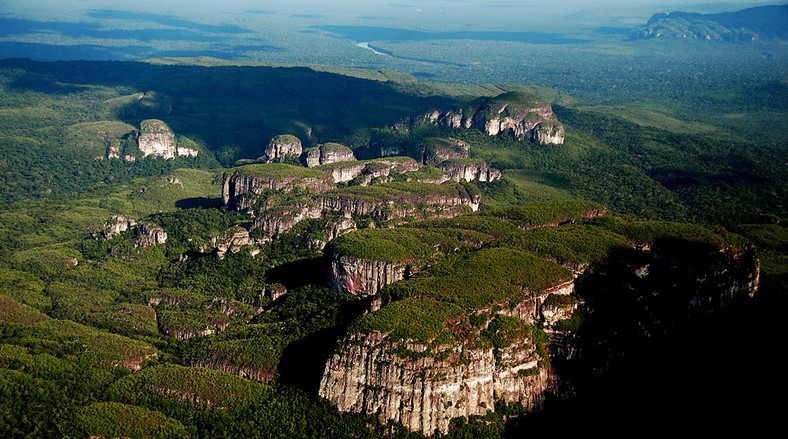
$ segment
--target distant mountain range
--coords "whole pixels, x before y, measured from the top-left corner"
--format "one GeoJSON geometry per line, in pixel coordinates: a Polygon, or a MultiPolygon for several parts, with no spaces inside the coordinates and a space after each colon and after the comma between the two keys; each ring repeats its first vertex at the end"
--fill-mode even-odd
{"type": "Polygon", "coordinates": [[[646,24],[632,31],[629,35],[629,39],[672,38],[688,38],[713,41],[742,42],[749,41],[788,41],[788,5],[747,8],[741,11],[710,14],[705,14],[681,12],[661,13],[653,15],[646,24]]]}

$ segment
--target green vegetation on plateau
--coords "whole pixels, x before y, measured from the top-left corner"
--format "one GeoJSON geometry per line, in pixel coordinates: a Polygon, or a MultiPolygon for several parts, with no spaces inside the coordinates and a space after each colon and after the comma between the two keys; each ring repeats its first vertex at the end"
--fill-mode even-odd
{"type": "MultiPolygon", "coordinates": [[[[494,313],[516,304],[526,296],[572,278],[572,271],[558,264],[596,264],[623,247],[644,243],[681,241],[719,248],[756,243],[763,266],[762,293],[781,306],[786,284],[786,187],[782,122],[784,83],[768,82],[725,95],[722,91],[670,90],[666,97],[682,101],[678,109],[628,107],[615,102],[582,102],[550,89],[509,84],[469,85],[433,84],[389,71],[354,71],[246,65],[204,59],[195,61],[161,60],[151,63],[39,63],[21,60],[0,60],[0,314],[0,436],[245,437],[419,437],[395,427],[382,427],[376,417],[342,413],[315,397],[314,386],[333,347],[347,332],[390,332],[390,340],[411,340],[437,347],[465,341],[501,350],[523,337],[544,338],[540,329],[494,313]],[[501,181],[435,185],[444,173],[430,165],[363,188],[350,181],[319,196],[331,201],[382,203],[373,215],[355,215],[360,230],[330,241],[326,251],[388,263],[408,262],[422,271],[381,291],[387,305],[365,314],[356,299],[327,289],[319,246],[331,217],[305,220],[277,240],[218,259],[210,238],[247,230],[255,217],[219,208],[223,176],[240,175],[278,179],[331,178],[322,170],[277,163],[224,168],[261,156],[271,137],[282,132],[294,133],[305,146],[348,144],[369,172],[383,170],[383,161],[424,160],[422,147],[452,147],[454,138],[470,144],[470,157],[454,163],[485,163],[504,172],[501,181]],[[568,136],[564,145],[545,145],[469,130],[432,126],[395,130],[397,121],[431,110],[468,107],[476,99],[495,105],[551,103],[568,136]],[[162,120],[200,156],[166,160],[136,155],[135,131],[147,120],[162,120]],[[458,197],[482,199],[481,211],[449,219],[405,220],[407,227],[363,229],[366,225],[387,226],[386,209],[413,209],[426,218],[440,216],[440,206],[424,202],[431,198],[458,197]],[[169,237],[163,246],[138,247],[134,230],[105,240],[104,227],[115,215],[160,225],[169,237]],[[267,384],[206,368],[196,364],[258,369],[267,384]],[[377,158],[380,145],[396,147],[413,157],[377,158]],[[107,158],[109,148],[132,153],[135,162],[107,158]],[[688,107],[709,114],[688,119],[688,107]],[[609,217],[584,218],[608,209],[609,217]],[[271,291],[288,293],[271,301],[271,291]]],[[[448,437],[499,435],[508,427],[499,412],[479,421],[457,421],[448,437]]],[[[269,192],[259,196],[279,208],[294,200],[309,201],[304,195],[269,192]]],[[[637,96],[666,92],[661,81],[636,92],[637,96]]],[[[583,314],[557,327],[578,331],[583,314]]],[[[560,73],[579,91],[583,75],[560,73]]],[[[550,295],[548,303],[576,299],[550,295]]]]}

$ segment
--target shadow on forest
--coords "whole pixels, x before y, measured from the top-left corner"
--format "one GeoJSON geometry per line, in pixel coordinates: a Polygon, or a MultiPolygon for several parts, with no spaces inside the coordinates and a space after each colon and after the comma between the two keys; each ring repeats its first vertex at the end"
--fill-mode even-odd
{"type": "MultiPolygon", "coordinates": [[[[22,68],[26,74],[15,76],[8,86],[12,90],[67,95],[77,91],[89,100],[94,86],[115,88],[125,101],[105,101],[106,92],[97,92],[96,100],[101,99],[113,116],[136,127],[141,120],[153,118],[165,120],[175,133],[205,144],[225,166],[230,166],[239,158],[258,158],[263,148],[275,135],[289,133],[300,137],[305,145],[334,140],[368,127],[388,127],[405,118],[433,108],[454,107],[457,101],[443,97],[417,96],[397,90],[396,85],[379,81],[316,71],[302,67],[287,68],[234,66],[161,65],[139,62],[64,62],[44,63],[19,59],[0,60],[0,69],[22,68]],[[146,93],[146,99],[139,99],[139,93],[146,93]]],[[[382,77],[379,72],[366,72],[371,77],[382,77]]]]}
{"type": "Polygon", "coordinates": [[[193,197],[195,198],[188,198],[179,200],[175,202],[175,206],[180,209],[203,208],[218,208],[223,206],[222,198],[193,197]]]}

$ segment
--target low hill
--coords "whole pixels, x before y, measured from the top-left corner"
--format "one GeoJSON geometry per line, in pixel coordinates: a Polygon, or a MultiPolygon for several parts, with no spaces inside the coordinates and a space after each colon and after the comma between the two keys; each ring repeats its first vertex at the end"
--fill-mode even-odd
{"type": "Polygon", "coordinates": [[[711,14],[690,13],[677,11],[668,14],[660,13],[653,15],[645,25],[634,30],[629,35],[629,39],[672,38],[688,38],[715,41],[738,42],[764,40],[785,41],[788,37],[788,4],[778,6],[764,6],[745,9],[740,11],[711,14]]]}

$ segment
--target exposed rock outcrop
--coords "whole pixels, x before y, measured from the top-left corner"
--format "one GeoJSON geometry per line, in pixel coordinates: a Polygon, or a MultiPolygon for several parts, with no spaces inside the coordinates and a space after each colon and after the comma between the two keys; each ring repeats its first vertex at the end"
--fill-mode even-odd
{"type": "Polygon", "coordinates": [[[547,356],[550,348],[547,336],[533,325],[545,312],[549,315],[571,316],[577,304],[568,302],[564,307],[560,301],[550,301],[549,310],[543,305],[550,295],[569,295],[573,290],[573,280],[556,287],[542,291],[519,304],[515,309],[496,312],[491,307],[473,311],[476,319],[486,319],[487,323],[478,328],[450,329],[454,325],[462,325],[463,316],[453,317],[445,323],[447,331],[465,331],[464,335],[454,343],[441,342],[437,338],[428,343],[395,337],[386,332],[352,333],[345,337],[342,345],[328,362],[320,386],[320,395],[335,404],[340,411],[376,413],[382,422],[391,421],[401,422],[409,430],[430,434],[436,431],[447,432],[452,419],[477,415],[482,416],[494,408],[497,401],[520,403],[526,410],[534,410],[544,402],[546,390],[557,391],[559,379],[549,364],[547,356]],[[519,328],[515,337],[510,332],[512,327],[519,328]],[[525,320],[514,319],[508,315],[523,316],[525,320]]]}
{"type": "Polygon", "coordinates": [[[210,243],[217,249],[217,256],[220,260],[223,259],[227,252],[236,253],[246,246],[254,246],[263,243],[250,237],[248,230],[239,226],[234,226],[220,235],[211,237],[210,243]]]}
{"type": "MultiPolygon", "coordinates": [[[[177,156],[186,157],[195,157],[199,154],[199,150],[193,147],[194,142],[188,141],[183,145],[178,144],[174,133],[166,123],[160,120],[154,119],[147,119],[140,122],[140,129],[137,138],[138,147],[144,157],[152,156],[167,159],[172,159],[177,156]]],[[[111,149],[110,152],[119,158],[120,154],[120,145],[115,149],[111,149]]],[[[127,158],[126,161],[134,161],[127,158]]]]}
{"type": "Polygon", "coordinates": [[[350,187],[326,192],[280,206],[274,207],[261,212],[254,223],[253,229],[261,228],[273,238],[287,232],[302,220],[320,218],[325,212],[353,215],[372,215],[387,223],[402,218],[422,219],[433,218],[449,218],[473,211],[478,210],[481,196],[477,190],[461,184],[432,185],[417,183],[389,183],[375,186],[375,190],[371,191],[358,190],[358,187],[350,187]]]}
{"type": "Polygon", "coordinates": [[[244,209],[250,208],[254,204],[253,195],[258,195],[270,189],[276,191],[289,192],[296,188],[299,188],[318,193],[326,191],[335,187],[332,177],[324,172],[291,165],[271,163],[273,164],[257,164],[242,166],[234,169],[225,174],[222,194],[224,205],[231,208],[244,209]]]}
{"type": "Polygon", "coordinates": [[[395,421],[402,423],[409,430],[432,434],[435,430],[446,433],[453,418],[487,414],[487,410],[493,410],[496,398],[511,400],[513,395],[526,409],[533,409],[543,402],[545,390],[554,386],[555,376],[549,368],[538,368],[540,358],[530,339],[522,340],[499,351],[497,359],[493,348],[475,349],[469,346],[442,345],[426,356],[413,359],[400,356],[397,351],[426,352],[426,346],[405,342],[390,344],[385,341],[386,334],[375,333],[371,334],[353,334],[346,338],[340,351],[329,360],[320,387],[320,395],[336,405],[340,411],[367,413],[377,413],[382,422],[395,421]]]}
{"type": "Polygon", "coordinates": [[[264,151],[266,162],[275,162],[284,160],[292,157],[296,158],[300,157],[303,151],[301,142],[297,137],[287,134],[289,135],[278,135],[271,140],[264,151]]]}
{"type": "MultiPolygon", "coordinates": [[[[461,278],[443,293],[439,283],[420,281],[420,274],[404,290],[413,296],[390,304],[351,327],[342,344],[328,362],[320,386],[320,394],[343,411],[377,414],[382,422],[393,421],[401,423],[410,430],[430,434],[436,431],[447,432],[452,418],[484,414],[495,409],[496,401],[520,403],[527,411],[540,407],[547,391],[557,394],[573,385],[569,377],[560,376],[553,365],[582,358],[582,367],[591,367],[593,374],[603,373],[613,358],[625,355],[630,346],[642,346],[644,339],[681,330],[692,315],[712,313],[753,295],[759,286],[759,263],[751,245],[720,243],[706,239],[679,239],[691,228],[663,228],[656,240],[631,250],[611,252],[609,258],[583,276],[582,291],[576,291],[575,279],[568,278],[541,289],[524,288],[523,294],[512,296],[512,301],[471,309],[445,308],[419,296],[450,294],[465,287],[461,278]],[[443,315],[442,327],[418,319],[443,315]],[[581,340],[575,331],[578,324],[589,330],[581,340]],[[584,312],[582,320],[573,318],[582,306],[584,312]],[[427,286],[423,292],[411,290],[416,285],[427,286]],[[473,321],[487,321],[475,330],[473,321]]],[[[335,280],[359,291],[371,291],[388,278],[405,278],[397,265],[334,258],[330,260],[335,280]]],[[[657,225],[628,229],[636,235],[665,226],[657,225]]],[[[448,303],[463,303],[464,296],[453,297],[448,303]]],[[[436,272],[449,276],[442,268],[436,272]]]]}
{"type": "Polygon", "coordinates": [[[409,119],[399,124],[399,127],[415,126],[425,124],[432,124],[454,128],[479,129],[492,137],[508,131],[515,137],[522,140],[527,139],[543,143],[560,144],[564,143],[564,133],[563,128],[553,112],[550,104],[531,95],[517,92],[508,92],[492,98],[481,98],[474,101],[464,108],[448,111],[432,111],[409,119]]]}
{"type": "Polygon", "coordinates": [[[353,294],[360,297],[367,297],[377,295],[382,288],[395,282],[402,280],[408,275],[415,274],[418,270],[418,266],[413,266],[406,262],[395,263],[362,259],[347,255],[340,255],[333,253],[328,255],[332,288],[338,291],[353,294]]]}
{"type": "Polygon", "coordinates": [[[162,227],[156,224],[148,222],[139,224],[138,229],[140,234],[139,238],[135,241],[135,247],[143,247],[143,248],[154,245],[161,245],[166,243],[167,239],[167,234],[162,227]]]}
{"type": "Polygon", "coordinates": [[[355,161],[356,158],[351,149],[343,145],[336,143],[327,143],[317,147],[306,149],[303,154],[303,159],[307,167],[313,167],[332,163],[350,161],[355,161]]]}
{"type": "Polygon", "coordinates": [[[350,162],[339,162],[320,166],[319,169],[323,170],[331,175],[334,182],[339,183],[352,181],[355,178],[362,173],[362,171],[366,168],[367,164],[363,162],[352,161],[350,162]]]}
{"type": "Polygon", "coordinates": [[[496,169],[488,167],[482,160],[466,159],[452,159],[441,162],[437,167],[447,173],[450,179],[456,181],[472,181],[476,180],[484,182],[498,180],[501,176],[501,172],[496,169]]]}
{"type": "Polygon", "coordinates": [[[219,355],[210,358],[199,360],[193,365],[196,367],[208,368],[240,376],[240,377],[252,379],[263,382],[268,382],[274,379],[276,375],[276,366],[264,368],[246,364],[237,364],[219,355]]]}
{"type": "Polygon", "coordinates": [[[144,157],[151,156],[161,157],[165,159],[173,159],[176,155],[176,141],[175,136],[169,126],[161,120],[152,119],[144,120],[140,123],[140,131],[138,135],[138,146],[144,157]]]}
{"type": "Polygon", "coordinates": [[[103,227],[103,232],[102,234],[103,238],[108,240],[113,238],[126,231],[132,228],[136,225],[136,221],[127,218],[121,215],[114,215],[103,227]]]}

